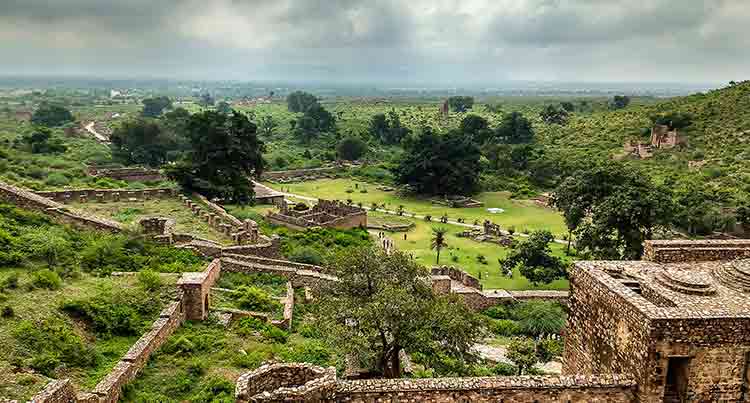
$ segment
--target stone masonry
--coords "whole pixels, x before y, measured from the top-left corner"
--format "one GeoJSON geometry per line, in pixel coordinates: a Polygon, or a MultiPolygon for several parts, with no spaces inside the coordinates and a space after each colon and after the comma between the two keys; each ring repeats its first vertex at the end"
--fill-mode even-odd
{"type": "Polygon", "coordinates": [[[279,207],[279,213],[269,212],[266,218],[272,223],[285,226],[289,228],[297,230],[314,227],[321,227],[341,229],[347,229],[359,227],[367,228],[367,213],[364,209],[337,201],[320,200],[311,210],[297,211],[289,208],[284,200],[279,207]]]}

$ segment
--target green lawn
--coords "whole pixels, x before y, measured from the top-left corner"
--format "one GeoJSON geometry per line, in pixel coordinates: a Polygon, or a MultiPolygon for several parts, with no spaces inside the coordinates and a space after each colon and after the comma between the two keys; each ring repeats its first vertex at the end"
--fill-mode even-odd
{"type": "Polygon", "coordinates": [[[164,199],[162,200],[149,200],[134,202],[80,203],[70,203],[71,207],[76,209],[103,217],[109,218],[127,225],[135,225],[139,219],[146,217],[166,217],[176,219],[175,232],[187,233],[226,244],[230,244],[231,240],[212,228],[204,221],[196,216],[177,199],[164,199]]]}
{"type": "Polygon", "coordinates": [[[324,179],[313,181],[285,184],[268,184],[274,188],[301,195],[319,198],[344,200],[352,199],[354,203],[362,202],[367,208],[374,202],[381,204],[386,203],[388,210],[396,210],[399,205],[403,205],[406,212],[421,215],[432,215],[435,221],[446,212],[452,221],[462,217],[468,224],[476,220],[483,222],[486,218],[506,229],[513,225],[517,231],[547,229],[553,232],[559,239],[566,231],[562,217],[554,210],[536,205],[532,201],[510,199],[508,192],[488,192],[479,194],[476,198],[485,204],[480,208],[454,208],[433,204],[429,200],[412,197],[403,197],[393,192],[387,192],[377,189],[379,185],[348,179],[324,179]],[[502,208],[504,212],[496,214],[488,213],[487,208],[502,208]],[[348,194],[347,190],[353,191],[348,194]]]}

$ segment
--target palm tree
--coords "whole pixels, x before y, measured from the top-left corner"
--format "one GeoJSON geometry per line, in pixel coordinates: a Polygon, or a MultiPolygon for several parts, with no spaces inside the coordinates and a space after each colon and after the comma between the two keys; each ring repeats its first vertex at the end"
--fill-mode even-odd
{"type": "Polygon", "coordinates": [[[432,230],[433,234],[431,242],[431,249],[436,250],[437,255],[436,260],[436,265],[439,265],[440,252],[443,248],[447,247],[445,236],[447,232],[447,228],[441,227],[433,227],[432,230]]]}

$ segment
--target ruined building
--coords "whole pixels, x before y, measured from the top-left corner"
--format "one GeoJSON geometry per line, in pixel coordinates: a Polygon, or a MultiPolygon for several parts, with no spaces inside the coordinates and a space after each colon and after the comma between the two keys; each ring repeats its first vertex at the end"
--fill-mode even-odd
{"type": "Polygon", "coordinates": [[[568,321],[563,373],[568,374],[628,374],[638,383],[637,394],[640,402],[730,402],[749,401],[750,373],[750,257],[750,240],[732,241],[651,241],[646,244],[646,253],[643,261],[578,261],[571,272],[570,316],[568,321]]]}
{"type": "Polygon", "coordinates": [[[367,228],[367,213],[364,209],[354,206],[348,205],[339,201],[320,200],[312,209],[300,211],[289,208],[287,204],[283,199],[279,206],[279,213],[269,212],[266,218],[272,223],[285,226],[289,228],[297,230],[314,227],[322,227],[340,229],[347,229],[359,227],[367,228]]]}

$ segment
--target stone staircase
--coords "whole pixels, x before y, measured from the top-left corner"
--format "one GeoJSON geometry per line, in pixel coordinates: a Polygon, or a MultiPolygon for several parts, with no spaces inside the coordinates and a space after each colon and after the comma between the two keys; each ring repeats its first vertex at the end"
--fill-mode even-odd
{"type": "Polygon", "coordinates": [[[717,280],[727,287],[743,292],[750,292],[750,260],[737,260],[719,266],[714,269],[713,273],[717,280]]]}

